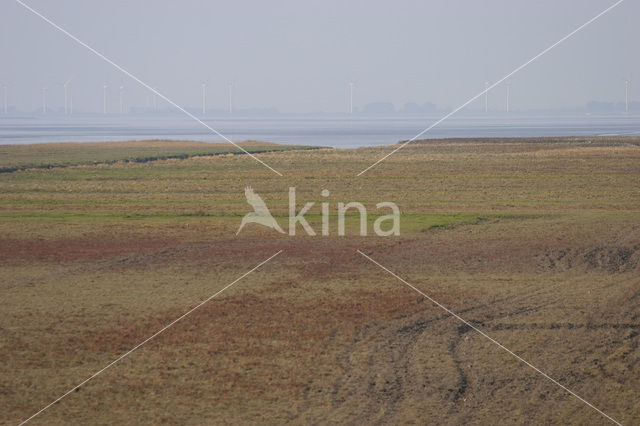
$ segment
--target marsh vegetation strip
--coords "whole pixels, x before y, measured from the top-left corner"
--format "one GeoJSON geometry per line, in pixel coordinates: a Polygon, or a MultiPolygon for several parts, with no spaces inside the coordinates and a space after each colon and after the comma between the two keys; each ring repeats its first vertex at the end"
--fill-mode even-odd
{"type": "MultiPolygon", "coordinates": [[[[240,149],[228,143],[208,143],[204,142],[152,140],[146,141],[79,143],[57,143],[30,145],[0,145],[0,173],[10,172],[32,168],[48,168],[81,165],[111,164],[119,161],[143,163],[153,161],[172,159],[184,159],[192,157],[232,154],[245,154],[240,149]]],[[[321,147],[315,147],[296,145],[279,145],[271,143],[252,141],[247,141],[236,144],[249,152],[255,154],[288,150],[321,149],[321,147]]]]}
{"type": "Polygon", "coordinates": [[[408,146],[360,179],[352,175],[391,148],[273,152],[261,154],[288,178],[283,179],[239,156],[232,155],[24,170],[0,175],[0,404],[0,422],[18,423],[213,292],[222,283],[229,282],[281,248],[278,263],[245,280],[119,364],[41,415],[42,424],[97,423],[362,423],[553,423],[606,424],[603,418],[396,282],[388,279],[356,253],[356,248],[403,274],[407,280],[626,425],[640,422],[640,273],[640,147],[624,139],[550,141],[431,141],[408,146]],[[373,213],[377,201],[396,201],[402,213],[400,237],[358,236],[357,216],[348,216],[346,237],[337,236],[335,215],[330,216],[330,236],[285,236],[252,223],[235,237],[241,219],[250,209],[242,193],[247,185],[255,187],[283,227],[288,213],[288,186],[295,186],[300,200],[315,202],[309,223],[320,232],[320,202],[360,201],[373,213]],[[332,195],[323,199],[321,189],[329,189],[332,195]]]}

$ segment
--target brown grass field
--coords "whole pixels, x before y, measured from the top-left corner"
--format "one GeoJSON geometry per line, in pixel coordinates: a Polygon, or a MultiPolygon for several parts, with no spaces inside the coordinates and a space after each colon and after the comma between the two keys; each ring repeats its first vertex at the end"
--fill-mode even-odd
{"type": "Polygon", "coordinates": [[[216,146],[214,155],[193,143],[160,142],[22,147],[2,147],[0,190],[0,424],[18,424],[276,252],[284,252],[33,419],[32,424],[461,424],[612,424],[609,420],[358,254],[364,252],[622,424],[640,424],[640,144],[639,138],[569,138],[565,139],[451,140],[416,141],[360,177],[355,175],[394,147],[351,150],[277,148],[280,152],[264,152],[259,143],[252,144],[261,159],[285,175],[278,176],[245,155],[232,155],[233,148],[216,146]],[[288,217],[288,187],[296,186],[298,203],[315,202],[308,219],[320,234],[320,202],[330,202],[330,236],[306,236],[300,227],[293,238],[252,223],[236,236],[241,217],[250,210],[243,193],[248,184],[256,189],[284,228],[288,217]],[[400,237],[358,236],[356,215],[347,217],[347,236],[337,236],[336,203],[361,201],[374,220],[378,201],[394,201],[402,210],[400,237]],[[319,195],[322,189],[331,190],[326,200],[319,195]]]}

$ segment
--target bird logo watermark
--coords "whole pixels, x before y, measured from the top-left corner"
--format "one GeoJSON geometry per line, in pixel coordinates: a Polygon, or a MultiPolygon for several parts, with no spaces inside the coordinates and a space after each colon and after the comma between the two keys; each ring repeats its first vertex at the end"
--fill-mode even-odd
{"type": "Polygon", "coordinates": [[[259,195],[255,193],[252,187],[248,186],[245,189],[245,195],[248,203],[253,207],[254,211],[246,214],[243,218],[240,226],[236,233],[237,236],[247,223],[255,223],[272,228],[281,233],[285,233],[275,219],[274,219],[265,203],[259,195]]]}

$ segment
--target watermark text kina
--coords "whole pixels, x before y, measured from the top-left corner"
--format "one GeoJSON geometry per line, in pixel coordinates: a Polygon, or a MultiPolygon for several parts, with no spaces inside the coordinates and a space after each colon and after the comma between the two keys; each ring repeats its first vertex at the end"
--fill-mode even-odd
{"type": "MultiPolygon", "coordinates": [[[[236,235],[249,223],[256,223],[273,229],[284,234],[285,232],[280,225],[271,214],[266,204],[258,194],[249,185],[245,190],[245,195],[248,203],[252,206],[254,211],[247,213],[243,218],[236,235]]],[[[376,204],[376,209],[390,209],[391,213],[377,217],[373,224],[373,232],[379,236],[400,236],[400,210],[394,202],[385,201],[376,204]],[[390,222],[391,226],[385,230],[382,225],[386,222],[390,222]]],[[[309,214],[315,203],[308,202],[298,211],[296,205],[296,187],[290,187],[288,196],[289,202],[288,235],[295,236],[298,223],[309,236],[318,235],[305,218],[305,214],[309,214]]],[[[338,231],[339,236],[345,236],[345,217],[348,210],[356,210],[359,214],[360,223],[359,230],[360,236],[366,236],[368,231],[367,208],[359,202],[337,203],[338,231]]],[[[330,202],[321,202],[321,235],[327,237],[330,233],[330,202]]],[[[321,193],[322,198],[326,198],[331,194],[327,189],[323,189],[321,193]]]]}

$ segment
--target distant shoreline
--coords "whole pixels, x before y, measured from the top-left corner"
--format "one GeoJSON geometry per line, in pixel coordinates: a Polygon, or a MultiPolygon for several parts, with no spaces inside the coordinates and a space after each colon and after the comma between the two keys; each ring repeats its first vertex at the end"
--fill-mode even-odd
{"type": "MultiPolygon", "coordinates": [[[[164,160],[177,160],[198,157],[208,157],[224,155],[242,155],[246,154],[230,143],[223,143],[192,141],[155,140],[88,142],[64,142],[33,144],[10,144],[0,145],[0,173],[9,173],[31,169],[49,169],[65,167],[101,165],[119,163],[145,163],[164,160]]],[[[640,136],[570,136],[566,137],[476,138],[457,138],[423,139],[412,141],[407,147],[447,145],[496,144],[586,145],[593,146],[640,145],[640,136]]],[[[309,145],[291,145],[257,141],[244,141],[236,144],[252,154],[258,154],[307,150],[337,149],[335,148],[309,145]]],[[[369,146],[357,148],[358,150],[377,149],[392,149],[405,141],[399,141],[393,144],[369,146]]]]}
{"type": "MultiPolygon", "coordinates": [[[[288,145],[331,146],[335,148],[354,148],[394,144],[398,141],[409,139],[423,131],[441,117],[414,117],[410,118],[376,117],[366,118],[358,117],[324,118],[320,117],[272,118],[250,118],[230,117],[219,120],[206,118],[204,123],[220,133],[216,134],[206,127],[187,117],[154,117],[142,118],[111,116],[89,118],[76,116],[58,117],[49,116],[36,119],[2,119],[0,129],[0,145],[12,144],[35,144],[61,142],[92,142],[146,140],[166,140],[210,142],[224,142],[222,135],[233,141],[252,140],[270,141],[288,145]]],[[[560,137],[589,137],[613,135],[640,136],[640,117],[632,115],[624,116],[489,116],[454,116],[426,132],[423,138],[430,139],[465,138],[560,137]]]]}

